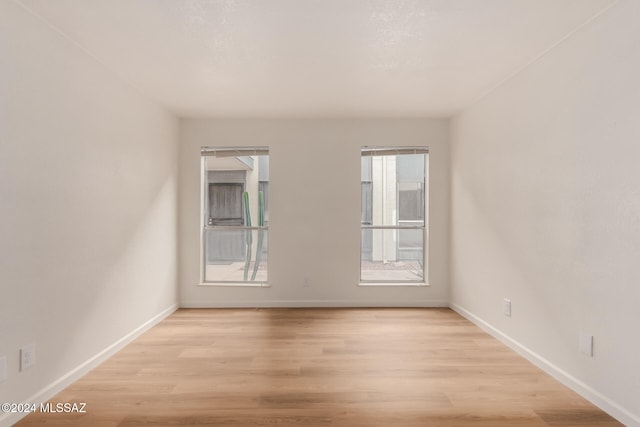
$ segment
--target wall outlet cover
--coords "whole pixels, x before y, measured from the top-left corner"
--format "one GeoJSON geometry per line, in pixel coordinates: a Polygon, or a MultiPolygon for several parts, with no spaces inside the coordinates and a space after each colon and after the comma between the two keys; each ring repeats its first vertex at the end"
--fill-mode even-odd
{"type": "Polygon", "coordinates": [[[511,300],[504,298],[503,303],[503,314],[508,317],[511,317],[511,300]]]}
{"type": "Polygon", "coordinates": [[[20,349],[20,370],[23,371],[35,365],[35,343],[32,343],[25,346],[20,349]]]}
{"type": "Polygon", "coordinates": [[[580,332],[579,343],[579,349],[581,353],[590,357],[593,357],[593,335],[584,332],[580,332]]]}

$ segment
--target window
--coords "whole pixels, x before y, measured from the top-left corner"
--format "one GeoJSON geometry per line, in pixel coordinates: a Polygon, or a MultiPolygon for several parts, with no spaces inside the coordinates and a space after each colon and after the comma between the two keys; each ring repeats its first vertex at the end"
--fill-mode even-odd
{"type": "Polygon", "coordinates": [[[426,184],[428,152],[426,148],[367,148],[362,149],[361,164],[361,282],[372,284],[388,284],[425,283],[426,237],[426,184]]]}
{"type": "Polygon", "coordinates": [[[268,149],[263,147],[241,148],[211,148],[205,147],[201,149],[202,163],[203,200],[202,207],[203,226],[202,235],[202,282],[258,286],[267,282],[269,160],[268,149]]]}

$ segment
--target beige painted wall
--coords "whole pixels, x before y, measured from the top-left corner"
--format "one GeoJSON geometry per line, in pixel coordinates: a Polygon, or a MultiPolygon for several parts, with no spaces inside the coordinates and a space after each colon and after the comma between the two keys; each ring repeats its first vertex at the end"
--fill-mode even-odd
{"type": "Polygon", "coordinates": [[[448,232],[449,176],[448,121],[438,119],[338,120],[326,119],[266,120],[183,119],[181,123],[179,231],[180,239],[180,301],[183,306],[420,306],[448,304],[448,232]],[[271,286],[267,288],[240,288],[200,286],[200,146],[254,146],[270,146],[270,190],[269,281],[271,286]],[[430,146],[430,202],[429,287],[359,287],[360,246],[360,150],[364,145],[381,146],[430,146]]]}
{"type": "MultiPolygon", "coordinates": [[[[78,48],[12,1],[0,1],[0,355],[7,355],[8,379],[0,385],[0,402],[29,402],[53,385],[97,355],[176,303],[177,149],[178,120],[143,97],[78,48]],[[36,343],[36,366],[19,373],[19,347],[31,343],[36,343]]],[[[0,425],[10,422],[0,414],[0,425]]]]}
{"type": "Polygon", "coordinates": [[[640,1],[623,0],[455,119],[452,128],[452,303],[531,351],[576,388],[629,425],[640,425],[640,340],[636,337],[640,318],[640,172],[640,54],[640,1]],[[595,351],[593,359],[578,352],[578,340],[580,331],[594,335],[595,351]],[[512,318],[502,315],[502,298],[512,299],[512,318]]]}

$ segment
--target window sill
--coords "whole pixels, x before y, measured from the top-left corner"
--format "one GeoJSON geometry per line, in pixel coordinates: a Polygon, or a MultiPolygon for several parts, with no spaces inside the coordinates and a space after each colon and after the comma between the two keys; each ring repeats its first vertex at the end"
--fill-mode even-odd
{"type": "Polygon", "coordinates": [[[422,287],[428,287],[432,286],[428,283],[422,282],[360,282],[357,286],[364,287],[422,287]]]}
{"type": "Polygon", "coordinates": [[[222,287],[253,288],[267,288],[272,287],[267,283],[249,283],[227,282],[202,282],[196,285],[198,286],[209,287],[222,287]]]}

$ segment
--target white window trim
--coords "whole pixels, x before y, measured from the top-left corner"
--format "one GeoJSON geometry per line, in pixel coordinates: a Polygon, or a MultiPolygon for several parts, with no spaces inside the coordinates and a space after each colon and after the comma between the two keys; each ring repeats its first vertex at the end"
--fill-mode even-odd
{"type": "MultiPolygon", "coordinates": [[[[208,226],[205,216],[206,211],[204,207],[208,205],[208,187],[205,183],[206,165],[206,158],[209,156],[227,157],[232,156],[250,156],[269,155],[270,150],[268,146],[245,146],[241,147],[201,147],[200,178],[201,193],[200,202],[200,252],[199,256],[200,262],[200,281],[195,285],[205,287],[218,287],[267,288],[271,287],[268,281],[268,276],[266,281],[206,281],[206,275],[205,233],[208,226]]],[[[257,229],[262,229],[268,232],[268,226],[264,227],[250,227],[257,229]]]]}
{"type": "MultiPolygon", "coordinates": [[[[361,149],[361,157],[368,156],[383,156],[405,154],[425,154],[424,185],[423,184],[424,193],[424,224],[423,247],[423,280],[409,281],[362,281],[362,243],[360,243],[360,262],[358,287],[430,287],[429,278],[429,247],[430,243],[429,234],[429,161],[429,147],[374,147],[366,146],[361,149]]],[[[363,225],[360,223],[360,236],[362,236],[363,225]]],[[[367,229],[372,226],[366,226],[367,229]]],[[[363,210],[361,205],[360,211],[363,210]]]]}

